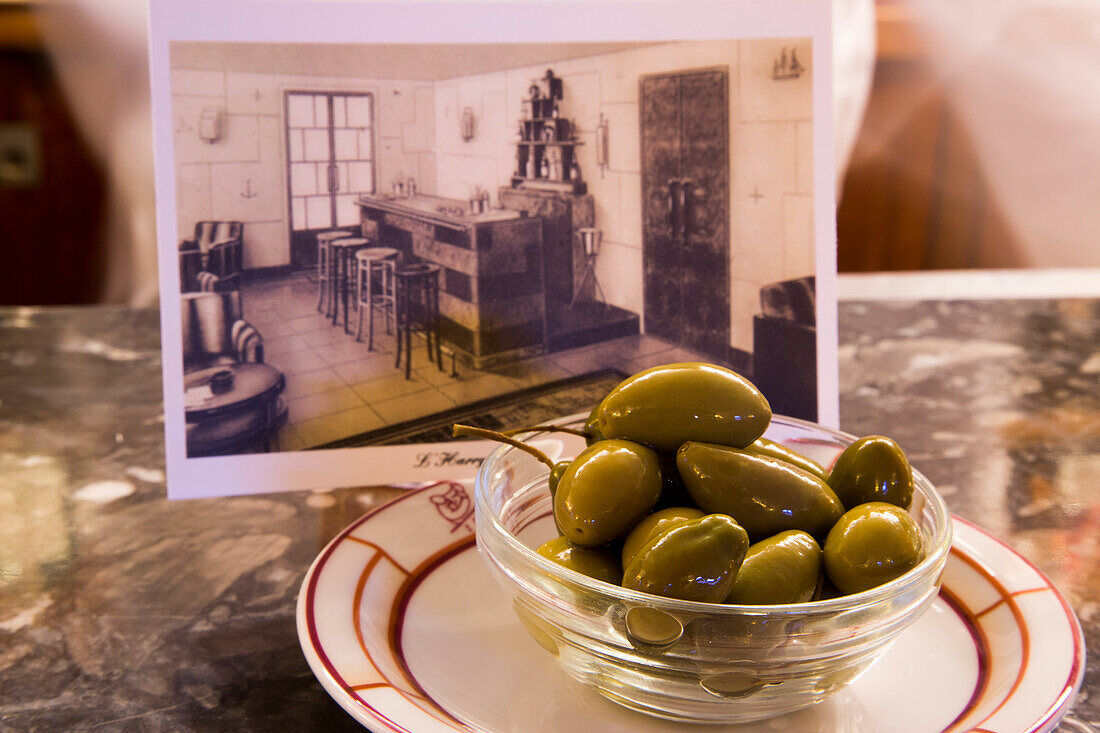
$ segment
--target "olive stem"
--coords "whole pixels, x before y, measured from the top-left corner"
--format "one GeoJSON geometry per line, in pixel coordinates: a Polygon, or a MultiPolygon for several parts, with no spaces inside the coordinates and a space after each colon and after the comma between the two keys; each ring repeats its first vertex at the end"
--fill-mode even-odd
{"type": "Polygon", "coordinates": [[[515,439],[504,433],[477,427],[459,424],[453,424],[452,429],[452,437],[460,437],[464,436],[488,439],[508,444],[533,456],[552,469],[554,468],[554,462],[544,453],[535,448],[515,439]]]}
{"type": "Polygon", "coordinates": [[[552,425],[538,425],[538,426],[519,428],[503,431],[502,434],[508,436],[512,436],[527,432],[550,432],[567,433],[579,437],[585,438],[589,437],[583,431],[562,426],[552,425]]]}

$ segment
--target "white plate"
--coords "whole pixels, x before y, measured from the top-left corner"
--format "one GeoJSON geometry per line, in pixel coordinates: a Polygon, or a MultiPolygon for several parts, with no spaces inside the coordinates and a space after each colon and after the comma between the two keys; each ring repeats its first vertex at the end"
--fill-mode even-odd
{"type": "MultiPolygon", "coordinates": [[[[523,629],[502,592],[483,567],[474,545],[472,496],[460,484],[439,484],[406,494],[352,523],[319,554],[303,581],[296,614],[300,642],[310,666],[330,696],[370,730],[421,733],[474,730],[495,733],[551,731],[633,733],[683,730],[683,726],[635,713],[610,702],[568,678],[523,629]]],[[[938,600],[863,677],[822,703],[778,719],[740,726],[691,726],[693,731],[861,730],[914,732],[980,730],[993,733],[1051,730],[1069,708],[1083,676],[1086,645],[1070,605],[1041,572],[1007,546],[971,524],[956,518],[954,541],[938,600]]]]}

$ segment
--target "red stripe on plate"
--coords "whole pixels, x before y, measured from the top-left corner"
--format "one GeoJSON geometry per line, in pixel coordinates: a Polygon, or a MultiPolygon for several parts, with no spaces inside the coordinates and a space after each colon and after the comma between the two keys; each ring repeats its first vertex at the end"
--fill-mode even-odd
{"type": "MultiPolygon", "coordinates": [[[[971,635],[974,642],[978,658],[978,676],[970,699],[963,709],[943,731],[950,731],[974,710],[985,693],[990,679],[991,656],[988,639],[978,623],[976,618],[955,594],[946,587],[941,586],[939,595],[958,616],[971,635]]],[[[959,552],[957,548],[951,547],[951,553],[955,554],[959,552]]]]}
{"type": "Polygon", "coordinates": [[[395,733],[413,733],[387,717],[360,698],[339,673],[320,644],[316,623],[315,608],[317,580],[323,568],[335,550],[341,543],[349,538],[351,533],[371,518],[401,502],[418,495],[422,492],[435,488],[447,482],[439,482],[401,495],[365,514],[347,527],[332,540],[321,553],[310,572],[309,580],[306,589],[305,609],[306,625],[311,646],[324,668],[338,685],[347,692],[349,697],[353,700],[371,716],[395,733]]]}
{"type": "Polygon", "coordinates": [[[397,592],[397,601],[392,607],[389,625],[389,641],[395,657],[400,666],[405,677],[427,702],[447,719],[465,730],[474,730],[455,717],[433,698],[413,676],[404,655],[402,635],[407,608],[413,593],[422,581],[432,572],[449,559],[475,546],[475,537],[471,535],[463,539],[450,544],[431,556],[411,572],[397,592]]]}
{"type": "MultiPolygon", "coordinates": [[[[954,520],[975,530],[1004,548],[1031,568],[1054,593],[1066,616],[1073,639],[1073,658],[1067,679],[1055,701],[1044,714],[1022,732],[1033,733],[1044,730],[1050,723],[1059,719],[1069,709],[1073,696],[1080,685],[1084,672],[1083,660],[1084,656],[1084,639],[1080,624],[1065,598],[1057,590],[1048,576],[1033,563],[1005,542],[984,530],[972,522],[953,515],[954,520]]],[[[1020,679],[1018,678],[1013,690],[997,710],[999,711],[1018,686],[1020,679]]],[[[1018,613],[1018,608],[1013,600],[1011,604],[1018,613]]],[[[986,720],[998,711],[994,711],[986,720]]]]}

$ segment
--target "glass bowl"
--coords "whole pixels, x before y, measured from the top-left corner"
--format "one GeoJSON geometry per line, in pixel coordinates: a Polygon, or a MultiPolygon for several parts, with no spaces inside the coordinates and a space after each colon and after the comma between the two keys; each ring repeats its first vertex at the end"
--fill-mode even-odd
{"type": "MultiPolygon", "coordinates": [[[[495,579],[509,595],[519,620],[539,645],[553,655],[566,674],[627,708],[672,720],[733,723],[757,720],[793,711],[821,701],[861,675],[935,600],[951,543],[951,520],[945,503],[928,480],[916,470],[914,496],[910,510],[924,535],[926,558],[898,579],[861,593],[809,603],[760,606],[703,603],[658,597],[595,580],[552,562],[534,549],[556,535],[545,465],[519,449],[501,445],[484,462],[475,481],[476,535],[479,552],[495,579]]],[[[828,467],[855,437],[797,419],[775,415],[765,435],[828,467]]],[[[584,440],[563,433],[533,433],[522,437],[559,461],[583,450],[584,440]]],[[[587,412],[558,422],[579,429],[587,412]]]]}

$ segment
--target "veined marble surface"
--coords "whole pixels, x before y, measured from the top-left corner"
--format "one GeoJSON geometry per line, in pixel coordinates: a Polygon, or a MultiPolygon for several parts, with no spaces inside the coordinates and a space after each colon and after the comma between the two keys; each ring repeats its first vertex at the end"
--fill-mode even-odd
{"type": "MultiPolygon", "coordinates": [[[[91,309],[0,309],[0,730],[362,730],[320,689],[300,652],[293,619],[298,586],[313,557],[347,523],[396,492],[384,487],[177,502],[165,501],[159,337],[155,312],[103,307],[91,309]]],[[[912,462],[942,489],[953,512],[994,533],[1045,571],[1069,599],[1083,625],[1090,651],[1083,689],[1060,731],[1100,730],[1100,348],[1100,299],[1028,299],[1017,300],[847,300],[840,305],[841,427],[855,434],[889,434],[905,447],[912,462]]]]}

